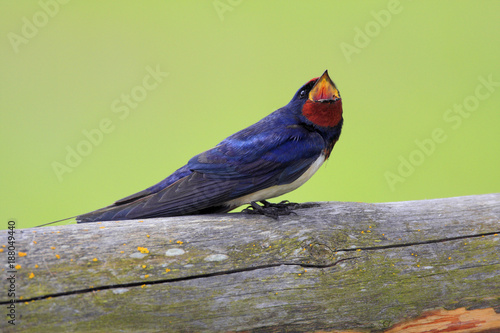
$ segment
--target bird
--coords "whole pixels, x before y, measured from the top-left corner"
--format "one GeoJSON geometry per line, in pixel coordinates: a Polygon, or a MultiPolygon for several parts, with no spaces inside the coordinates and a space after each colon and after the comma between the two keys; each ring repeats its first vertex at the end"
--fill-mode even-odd
{"type": "Polygon", "coordinates": [[[288,214],[287,203],[271,204],[267,200],[294,190],[306,182],[329,157],[340,136],[343,123],[343,114],[342,101],[339,91],[326,70],[321,76],[311,79],[298,90],[288,104],[278,109],[254,124],[226,138],[214,147],[191,158],[186,164],[158,183],[144,190],[121,199],[106,207],[76,216],[77,223],[104,221],[137,219],[202,214],[226,213],[242,205],[250,204],[250,211],[271,216],[277,213],[288,214]],[[266,214],[266,211],[274,208],[273,213],[266,214]]]}

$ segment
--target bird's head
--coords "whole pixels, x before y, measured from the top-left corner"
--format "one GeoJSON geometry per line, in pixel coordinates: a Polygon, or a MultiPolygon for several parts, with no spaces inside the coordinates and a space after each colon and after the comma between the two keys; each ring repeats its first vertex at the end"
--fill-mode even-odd
{"type": "Polygon", "coordinates": [[[295,94],[290,103],[295,110],[300,111],[300,117],[315,126],[322,127],[333,127],[338,125],[342,119],[342,101],[338,90],[333,82],[330,78],[327,69],[320,77],[312,79],[301,87],[295,94]]]}

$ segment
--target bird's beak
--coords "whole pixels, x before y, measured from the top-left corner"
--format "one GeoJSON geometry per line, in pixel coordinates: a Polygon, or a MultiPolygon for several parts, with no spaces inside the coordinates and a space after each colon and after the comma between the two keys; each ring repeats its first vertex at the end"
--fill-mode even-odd
{"type": "Polygon", "coordinates": [[[311,90],[309,94],[309,100],[316,102],[329,102],[334,101],[340,98],[340,94],[335,85],[330,78],[328,74],[327,69],[317,81],[311,90]]]}

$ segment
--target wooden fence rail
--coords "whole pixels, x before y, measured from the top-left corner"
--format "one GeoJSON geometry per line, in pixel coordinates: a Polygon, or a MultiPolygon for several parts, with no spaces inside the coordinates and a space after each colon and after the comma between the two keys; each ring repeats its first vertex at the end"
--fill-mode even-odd
{"type": "Polygon", "coordinates": [[[7,293],[12,284],[8,264],[8,230],[0,230],[0,260],[2,271],[0,302],[3,313],[8,314],[14,303],[15,325],[11,325],[5,315],[0,323],[1,332],[57,332],[61,331],[102,332],[217,332],[221,331],[296,332],[423,332],[438,329],[448,332],[499,332],[500,327],[500,193],[443,199],[375,204],[347,202],[326,202],[312,208],[296,210],[297,215],[283,216],[276,220],[260,216],[240,214],[208,215],[107,222],[16,230],[15,298],[7,293]]]}

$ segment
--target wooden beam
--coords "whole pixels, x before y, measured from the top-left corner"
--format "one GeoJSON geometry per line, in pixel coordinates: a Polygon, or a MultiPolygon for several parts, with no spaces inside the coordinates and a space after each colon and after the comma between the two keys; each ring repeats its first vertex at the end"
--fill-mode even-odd
{"type": "Polygon", "coordinates": [[[15,326],[8,323],[8,317],[0,322],[1,332],[62,331],[108,332],[113,331],[239,331],[280,332],[286,329],[296,332],[315,331],[393,331],[415,319],[412,329],[435,323],[448,326],[446,320],[434,320],[435,316],[466,318],[451,321],[455,328],[468,327],[469,332],[489,332],[500,327],[500,193],[453,198],[376,204],[347,202],[324,202],[313,208],[296,210],[297,215],[284,216],[276,220],[265,217],[239,214],[193,216],[95,223],[15,230],[15,297],[9,297],[8,230],[0,231],[2,273],[0,303],[3,309],[15,304],[15,326]]]}

